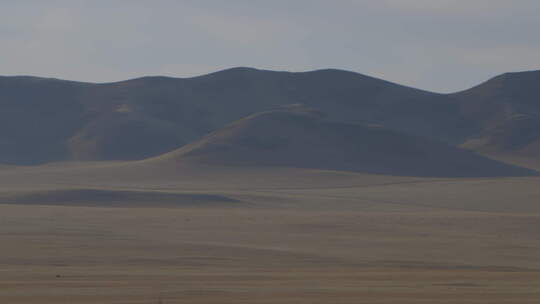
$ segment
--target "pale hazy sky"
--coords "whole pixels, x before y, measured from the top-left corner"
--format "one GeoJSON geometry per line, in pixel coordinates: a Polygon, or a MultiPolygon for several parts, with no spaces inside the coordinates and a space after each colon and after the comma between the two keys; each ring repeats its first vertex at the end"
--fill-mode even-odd
{"type": "Polygon", "coordinates": [[[96,82],[108,82],[149,75],[188,77],[236,66],[246,66],[264,69],[298,71],[326,68],[345,69],[428,90],[447,92],[465,89],[502,72],[540,69],[540,0],[224,0],[157,0],[151,1],[123,0],[0,0],[0,75],[30,75],[96,82]]]}

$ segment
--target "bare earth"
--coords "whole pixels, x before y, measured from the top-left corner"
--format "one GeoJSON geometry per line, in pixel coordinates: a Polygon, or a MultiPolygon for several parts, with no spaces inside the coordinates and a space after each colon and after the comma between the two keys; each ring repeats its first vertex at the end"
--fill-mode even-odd
{"type": "Polygon", "coordinates": [[[240,169],[193,167],[155,168],[145,164],[101,163],[62,163],[35,167],[0,167],[0,303],[20,304],[99,303],[158,303],[160,298],[163,303],[490,303],[540,303],[540,178],[412,178],[300,169],[268,168],[246,168],[240,169]]]}

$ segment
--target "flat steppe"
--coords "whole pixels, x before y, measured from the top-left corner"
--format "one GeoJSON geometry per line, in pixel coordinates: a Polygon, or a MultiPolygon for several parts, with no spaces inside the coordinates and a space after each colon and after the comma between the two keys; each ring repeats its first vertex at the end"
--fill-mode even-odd
{"type": "Polygon", "coordinates": [[[13,304],[104,303],[177,303],[479,303],[540,303],[540,177],[484,178],[416,178],[288,168],[240,168],[189,166],[156,167],[145,163],[88,162],[84,163],[60,163],[29,167],[3,166],[0,170],[0,302],[13,304]]]}

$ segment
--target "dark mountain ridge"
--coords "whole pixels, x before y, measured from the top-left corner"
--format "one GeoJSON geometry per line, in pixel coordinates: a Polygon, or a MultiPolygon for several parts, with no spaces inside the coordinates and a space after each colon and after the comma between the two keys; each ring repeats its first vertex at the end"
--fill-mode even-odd
{"type": "Polygon", "coordinates": [[[176,149],[228,124],[256,112],[267,111],[284,105],[300,103],[318,109],[325,114],[325,121],[340,123],[376,123],[405,133],[455,145],[462,144],[481,150],[492,145],[494,136],[513,148],[513,142],[503,138],[515,138],[514,133],[532,127],[531,135],[522,137],[523,147],[535,142],[536,112],[540,111],[537,103],[531,102],[531,96],[538,96],[536,72],[503,75],[475,88],[454,94],[438,94],[407,87],[353,72],[331,69],[308,72],[280,72],[259,70],[250,68],[234,68],[192,78],[176,78],[155,76],[110,83],[95,84],[36,77],[0,77],[0,163],[34,164],[52,161],[74,159],[85,160],[142,159],[158,155],[176,149]],[[514,114],[527,115],[525,125],[507,115],[509,107],[514,114]]]}

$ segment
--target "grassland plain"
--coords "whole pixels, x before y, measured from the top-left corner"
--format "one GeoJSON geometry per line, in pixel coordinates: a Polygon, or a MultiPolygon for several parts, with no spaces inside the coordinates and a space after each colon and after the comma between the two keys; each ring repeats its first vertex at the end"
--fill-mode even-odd
{"type": "Polygon", "coordinates": [[[290,168],[238,168],[193,166],[159,167],[145,163],[99,163],[61,163],[32,167],[5,167],[0,172],[0,241],[0,302],[22,304],[79,303],[156,303],[160,297],[166,303],[537,303],[540,299],[540,177],[488,178],[415,178],[290,168]]]}

